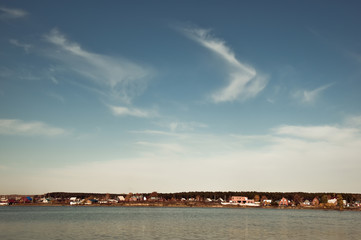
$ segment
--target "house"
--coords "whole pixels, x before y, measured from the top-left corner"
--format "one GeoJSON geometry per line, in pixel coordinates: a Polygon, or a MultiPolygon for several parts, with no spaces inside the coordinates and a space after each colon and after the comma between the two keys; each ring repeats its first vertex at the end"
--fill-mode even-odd
{"type": "Polygon", "coordinates": [[[118,202],[116,199],[108,199],[108,203],[113,204],[114,204],[118,202]]]}
{"type": "Polygon", "coordinates": [[[331,199],[329,199],[327,203],[335,206],[337,205],[337,199],[335,198],[331,199]]]}
{"type": "Polygon", "coordinates": [[[248,197],[238,196],[232,196],[230,202],[233,203],[246,204],[248,201],[248,197]]]}
{"type": "Polygon", "coordinates": [[[310,206],[311,204],[312,203],[308,200],[305,200],[302,204],[302,206],[310,206]]]}
{"type": "Polygon", "coordinates": [[[0,200],[0,205],[9,205],[8,199],[7,199],[4,197],[3,196],[0,200]]]}
{"type": "Polygon", "coordinates": [[[129,201],[133,202],[138,200],[137,196],[134,195],[130,197],[129,200],[129,201]]]}
{"type": "Polygon", "coordinates": [[[8,201],[9,205],[12,205],[17,203],[16,199],[12,198],[9,198],[8,201]]]}
{"type": "Polygon", "coordinates": [[[87,200],[86,200],[85,204],[89,205],[98,203],[98,200],[96,199],[89,199],[87,200]]]}
{"type": "Polygon", "coordinates": [[[69,204],[71,205],[75,205],[80,204],[79,199],[76,198],[78,197],[72,197],[68,200],[70,200],[69,204]]]}
{"type": "Polygon", "coordinates": [[[288,200],[287,199],[283,197],[279,202],[279,206],[288,206],[288,200]]]}
{"type": "MultiPolygon", "coordinates": [[[[159,200],[159,197],[155,196],[150,197],[148,199],[148,201],[154,201],[152,202],[157,201],[159,200]]],[[[147,199],[148,198],[144,197],[144,201],[146,201],[147,199]]]]}
{"type": "Polygon", "coordinates": [[[272,200],[270,199],[264,199],[262,203],[264,207],[265,206],[271,206],[272,200]]]}
{"type": "Polygon", "coordinates": [[[238,205],[253,206],[259,206],[260,204],[259,202],[256,204],[254,199],[248,199],[248,197],[240,196],[232,196],[230,202],[231,205],[236,205],[234,204],[238,205]]]}
{"type": "MultiPolygon", "coordinates": [[[[153,192],[149,195],[148,199],[148,201],[154,201],[152,202],[157,201],[160,199],[157,192],[153,192]]],[[[146,201],[147,199],[148,198],[144,197],[144,201],[146,201]]]]}
{"type": "Polygon", "coordinates": [[[125,197],[123,196],[119,196],[117,198],[119,203],[120,202],[124,202],[125,201],[125,197]]]}
{"type": "Polygon", "coordinates": [[[312,206],[318,206],[319,204],[319,200],[316,196],[312,201],[312,206]]]}
{"type": "Polygon", "coordinates": [[[33,199],[31,197],[27,196],[28,197],[22,197],[20,201],[23,203],[31,203],[33,199]]]}
{"type": "Polygon", "coordinates": [[[50,202],[49,199],[48,199],[44,197],[45,198],[41,198],[40,197],[39,202],[44,203],[49,203],[50,202]]]}
{"type": "Polygon", "coordinates": [[[139,201],[143,201],[144,198],[143,195],[139,194],[135,194],[131,196],[130,197],[129,199],[128,196],[127,195],[126,200],[128,198],[128,200],[128,201],[132,202],[139,201]]]}

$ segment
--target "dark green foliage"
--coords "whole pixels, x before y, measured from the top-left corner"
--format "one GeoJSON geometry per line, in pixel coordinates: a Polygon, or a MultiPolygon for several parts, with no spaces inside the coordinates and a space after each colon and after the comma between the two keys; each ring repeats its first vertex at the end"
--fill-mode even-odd
{"type": "Polygon", "coordinates": [[[328,196],[327,195],[323,195],[321,198],[321,203],[325,203],[323,204],[327,203],[328,199],[328,196]]]}

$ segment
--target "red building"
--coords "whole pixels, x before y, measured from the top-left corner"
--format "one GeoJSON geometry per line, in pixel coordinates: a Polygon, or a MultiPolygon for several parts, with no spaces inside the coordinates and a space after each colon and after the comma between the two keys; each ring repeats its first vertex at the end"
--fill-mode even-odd
{"type": "Polygon", "coordinates": [[[279,206],[288,206],[288,200],[287,199],[283,197],[279,202],[279,206]]]}

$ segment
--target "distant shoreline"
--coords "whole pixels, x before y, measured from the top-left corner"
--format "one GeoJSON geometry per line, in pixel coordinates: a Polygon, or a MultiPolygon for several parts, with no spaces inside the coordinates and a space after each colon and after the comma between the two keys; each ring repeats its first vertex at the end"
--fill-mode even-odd
{"type": "Polygon", "coordinates": [[[199,203],[195,203],[191,204],[187,203],[130,203],[126,203],[110,204],[95,204],[87,205],[83,204],[77,205],[60,204],[38,203],[18,203],[10,205],[0,206],[1,207],[9,207],[20,206],[31,207],[29,206],[56,207],[62,206],[71,207],[158,207],[181,208],[217,208],[240,209],[284,209],[288,210],[292,209],[301,210],[325,210],[330,211],[328,210],[339,211],[361,211],[361,208],[345,208],[339,209],[341,208],[314,207],[290,206],[286,207],[272,206],[259,206],[255,207],[234,205],[209,204],[199,203]]]}

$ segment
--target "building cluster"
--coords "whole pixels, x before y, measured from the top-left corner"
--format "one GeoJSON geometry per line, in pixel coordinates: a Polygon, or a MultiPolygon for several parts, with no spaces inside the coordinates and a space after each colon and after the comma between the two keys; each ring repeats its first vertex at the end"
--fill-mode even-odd
{"type": "MultiPolygon", "coordinates": [[[[34,197],[28,196],[1,196],[0,201],[0,206],[7,205],[11,205],[19,203],[33,203],[34,201],[34,197]]],[[[40,199],[36,201],[39,201],[40,203],[40,199]]]]}
{"type": "Polygon", "coordinates": [[[187,198],[178,198],[180,199],[174,198],[167,199],[159,196],[157,192],[153,192],[150,194],[141,194],[135,193],[137,194],[130,193],[126,195],[120,195],[115,198],[100,198],[82,199],[74,197],[69,198],[69,205],[80,205],[101,204],[105,204],[130,203],[138,203],[171,202],[204,202],[208,203],[221,202],[224,200],[221,198],[217,199],[213,199],[209,198],[204,199],[198,196],[194,198],[193,197],[187,198]]]}
{"type": "Polygon", "coordinates": [[[152,194],[135,194],[131,193],[117,196],[115,195],[110,196],[110,194],[85,197],[83,198],[75,196],[71,197],[65,197],[59,198],[43,196],[0,196],[0,205],[27,204],[33,203],[38,204],[51,204],[74,205],[90,205],[94,204],[103,205],[111,205],[129,203],[147,203],[156,202],[158,203],[175,202],[187,204],[215,204],[256,207],[278,206],[281,207],[293,207],[297,206],[306,207],[327,207],[360,208],[361,204],[360,201],[356,201],[349,203],[341,198],[333,198],[329,197],[322,200],[323,204],[317,196],[311,200],[290,200],[284,197],[278,200],[267,199],[266,195],[261,198],[257,195],[252,199],[245,196],[233,196],[227,197],[228,201],[224,201],[222,198],[214,199],[201,197],[198,195],[194,197],[167,198],[163,198],[162,195],[155,192],[150,193],[152,194]]]}
{"type": "Polygon", "coordinates": [[[10,195],[4,196],[0,196],[0,206],[3,205],[28,204],[32,203],[49,204],[81,205],[102,204],[108,204],[108,205],[120,203],[131,202],[158,202],[169,201],[159,196],[156,192],[147,195],[145,194],[136,194],[130,193],[126,195],[121,195],[114,197],[112,197],[108,194],[98,197],[90,196],[85,198],[77,197],[60,198],[41,196],[22,196],[16,195],[8,196],[10,195]]]}
{"type": "MultiPolygon", "coordinates": [[[[294,200],[290,200],[284,197],[279,200],[274,201],[274,202],[270,199],[263,197],[259,201],[259,197],[256,199],[250,199],[244,196],[232,196],[229,202],[222,202],[221,205],[229,205],[248,206],[252,207],[263,206],[273,206],[286,207],[290,206],[294,207],[298,205],[302,207],[320,207],[320,199],[316,196],[312,201],[308,200],[302,201],[297,204],[294,200]]],[[[348,204],[346,200],[339,200],[336,198],[331,198],[327,199],[327,203],[323,203],[322,207],[323,206],[332,207],[340,207],[341,202],[343,208],[350,207],[361,207],[361,202],[357,201],[348,204]]]]}

